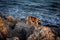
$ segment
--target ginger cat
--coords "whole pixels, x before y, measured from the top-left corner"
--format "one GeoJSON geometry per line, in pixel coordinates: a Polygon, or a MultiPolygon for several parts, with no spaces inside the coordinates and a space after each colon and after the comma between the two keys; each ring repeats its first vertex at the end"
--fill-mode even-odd
{"type": "Polygon", "coordinates": [[[25,17],[27,21],[26,23],[27,25],[30,21],[30,23],[38,26],[39,21],[40,22],[38,18],[30,16],[27,16],[25,17]]]}

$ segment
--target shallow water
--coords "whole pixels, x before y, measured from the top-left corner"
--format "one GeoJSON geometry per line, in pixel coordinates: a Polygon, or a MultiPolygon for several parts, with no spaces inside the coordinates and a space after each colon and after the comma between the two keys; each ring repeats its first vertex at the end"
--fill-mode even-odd
{"type": "Polygon", "coordinates": [[[41,20],[41,24],[46,25],[53,25],[60,26],[60,0],[0,0],[0,11],[1,13],[5,12],[9,15],[11,15],[17,18],[18,17],[19,18],[23,17],[27,15],[32,16],[34,16],[40,19],[41,20]]]}

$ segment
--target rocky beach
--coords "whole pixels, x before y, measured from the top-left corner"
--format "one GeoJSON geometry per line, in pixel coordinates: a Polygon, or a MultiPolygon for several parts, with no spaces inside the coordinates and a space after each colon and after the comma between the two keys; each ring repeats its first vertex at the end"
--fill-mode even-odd
{"type": "Polygon", "coordinates": [[[0,40],[60,40],[60,0],[0,0],[0,40]],[[27,20],[26,20],[25,16],[29,16],[38,18],[40,21],[37,27],[36,24],[32,25],[31,23],[27,24],[26,25],[27,20]]]}
{"type": "Polygon", "coordinates": [[[24,18],[22,21],[22,18],[14,18],[13,16],[5,15],[0,15],[0,40],[60,40],[60,27],[46,26],[40,25],[40,23],[37,29],[37,26],[31,26],[31,24],[26,24],[26,20],[24,18]]]}

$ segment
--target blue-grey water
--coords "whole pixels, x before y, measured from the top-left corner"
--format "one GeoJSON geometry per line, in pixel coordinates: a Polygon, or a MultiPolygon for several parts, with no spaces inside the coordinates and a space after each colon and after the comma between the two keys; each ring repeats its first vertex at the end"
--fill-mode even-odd
{"type": "Polygon", "coordinates": [[[60,26],[60,0],[0,0],[0,12],[3,13],[5,12],[9,15],[11,15],[17,18],[23,17],[27,15],[31,16],[35,16],[39,18],[40,21],[41,19],[41,24],[46,25],[53,25],[60,26]]]}

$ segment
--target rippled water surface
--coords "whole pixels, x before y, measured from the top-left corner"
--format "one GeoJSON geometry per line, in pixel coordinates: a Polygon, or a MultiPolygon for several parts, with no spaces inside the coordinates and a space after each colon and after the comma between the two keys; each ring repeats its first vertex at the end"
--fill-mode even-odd
{"type": "Polygon", "coordinates": [[[59,26],[60,24],[60,0],[0,0],[0,12],[5,12],[9,15],[11,15],[15,17],[19,17],[17,18],[23,17],[27,15],[31,16],[35,16],[39,18],[41,20],[41,24],[45,25],[49,25],[47,24],[51,25],[55,25],[59,26]]]}

